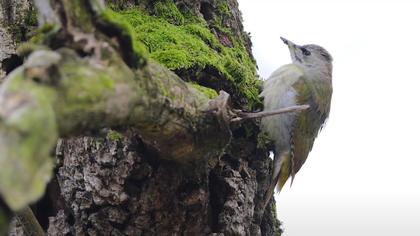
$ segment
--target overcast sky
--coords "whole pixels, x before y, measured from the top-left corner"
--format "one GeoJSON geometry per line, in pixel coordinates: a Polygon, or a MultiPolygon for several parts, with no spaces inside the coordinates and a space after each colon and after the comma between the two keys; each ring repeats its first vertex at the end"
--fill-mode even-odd
{"type": "Polygon", "coordinates": [[[277,196],[278,216],[282,221],[286,236],[420,236],[420,109],[420,1],[398,0],[379,1],[295,0],[238,0],[243,14],[245,30],[251,33],[253,44],[253,51],[258,63],[260,76],[267,78],[277,67],[291,62],[288,51],[278,37],[283,36],[299,44],[319,44],[328,50],[334,58],[333,84],[334,90],[330,118],[326,127],[320,134],[306,163],[297,175],[292,188],[287,187],[277,196]]]}

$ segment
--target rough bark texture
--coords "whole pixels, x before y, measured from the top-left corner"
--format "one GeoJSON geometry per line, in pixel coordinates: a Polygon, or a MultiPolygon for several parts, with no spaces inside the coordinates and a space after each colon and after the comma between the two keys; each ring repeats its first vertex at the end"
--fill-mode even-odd
{"type": "Polygon", "coordinates": [[[59,164],[57,178],[66,207],[58,210],[57,216],[49,218],[49,235],[56,235],[66,231],[72,234],[88,233],[94,235],[205,235],[213,233],[219,233],[227,235],[273,235],[279,231],[277,221],[271,213],[271,206],[267,209],[267,213],[261,222],[262,213],[259,209],[267,183],[270,162],[266,157],[265,150],[257,148],[253,138],[242,138],[244,129],[239,127],[235,132],[238,136],[220,160],[213,159],[204,165],[190,166],[178,165],[172,162],[159,161],[141,140],[139,136],[129,132],[117,140],[113,140],[108,137],[86,137],[63,140],[58,146],[57,155],[59,164]]]}
{"type": "Polygon", "coordinates": [[[31,1],[25,0],[0,0],[0,75],[0,81],[4,78],[7,73],[22,63],[21,59],[15,55],[15,51],[17,44],[27,39],[29,30],[36,25],[36,21],[34,17],[34,10],[31,1]]]}
{"type": "MultiPolygon", "coordinates": [[[[39,221],[49,235],[239,235],[281,235],[280,224],[276,218],[274,201],[270,204],[265,211],[261,209],[264,193],[268,186],[271,166],[267,148],[259,140],[259,127],[254,121],[247,121],[242,124],[231,127],[232,137],[222,156],[214,154],[205,158],[197,157],[195,162],[183,163],[168,160],[149,143],[145,143],[141,131],[123,128],[119,131],[101,130],[88,137],[78,137],[63,139],[58,142],[56,151],[57,165],[54,178],[49,185],[46,194],[33,208],[39,221]]],[[[247,34],[243,31],[242,20],[236,0],[219,1],[215,0],[176,0],[172,2],[181,10],[186,9],[194,15],[204,19],[221,44],[227,47],[233,47],[231,36],[219,27],[220,23],[246,46],[247,52],[251,55],[251,42],[247,34]]],[[[236,99],[235,104],[241,106],[246,103],[241,94],[220,76],[220,81],[206,80],[203,85],[216,89],[225,89],[236,99]]],[[[217,78],[218,74],[208,69],[173,70],[184,80],[191,81],[194,76],[217,78]]],[[[108,1],[120,9],[141,5],[153,15],[155,1],[116,1],[108,1]]],[[[4,47],[6,56],[0,55],[1,60],[12,57],[17,40],[13,34],[0,32],[0,36],[7,40],[4,47]]],[[[24,235],[17,222],[9,235],[24,235]]],[[[178,140],[173,136],[175,145],[178,140]]],[[[3,72],[8,72],[2,65],[3,72]]]]}

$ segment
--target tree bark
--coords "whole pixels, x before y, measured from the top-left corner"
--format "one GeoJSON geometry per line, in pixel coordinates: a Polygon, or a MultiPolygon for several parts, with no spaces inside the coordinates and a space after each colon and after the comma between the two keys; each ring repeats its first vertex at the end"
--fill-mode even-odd
{"type": "MultiPolygon", "coordinates": [[[[27,58],[20,68],[18,62],[10,65],[15,70],[2,68],[8,77],[1,87],[2,121],[18,120],[17,126],[8,126],[6,121],[0,128],[1,135],[12,134],[15,142],[3,142],[2,146],[8,155],[20,158],[28,153],[19,146],[30,138],[36,140],[32,145],[30,161],[25,160],[26,172],[16,177],[13,173],[6,173],[7,177],[14,176],[14,181],[0,183],[0,190],[8,208],[16,210],[38,199],[45,189],[45,184],[50,178],[49,172],[53,166],[48,154],[54,146],[56,137],[63,137],[56,146],[56,166],[45,195],[32,207],[38,220],[49,235],[232,235],[281,235],[280,224],[276,218],[274,200],[266,209],[262,209],[262,201],[270,179],[271,161],[268,157],[268,147],[255,121],[248,121],[238,124],[229,124],[231,106],[240,108],[249,107],[251,103],[244,90],[239,87],[240,78],[233,82],[226,73],[213,66],[168,69],[148,58],[147,53],[138,48],[128,27],[117,20],[111,11],[104,9],[100,1],[56,1],[52,4],[40,0],[34,2],[39,9],[37,17],[39,23],[45,23],[41,40],[35,43],[22,44],[16,56],[12,50],[7,57],[27,58]],[[197,81],[201,86],[225,90],[232,96],[232,106],[224,96],[212,100],[193,85],[184,82],[197,77],[210,79],[197,81]],[[42,120],[42,125],[26,127],[26,122],[36,123],[42,120]],[[22,188],[29,192],[21,198],[22,188]],[[42,187],[33,188],[34,183],[42,187]]],[[[180,27],[183,23],[173,22],[164,14],[160,15],[156,3],[160,2],[165,9],[173,7],[184,16],[190,14],[201,19],[224,48],[233,48],[236,40],[244,46],[248,55],[252,59],[250,38],[243,31],[241,16],[235,0],[219,1],[184,0],[178,1],[108,1],[116,11],[138,7],[142,11],[180,27]]],[[[10,234],[19,234],[19,221],[10,234]]]]}

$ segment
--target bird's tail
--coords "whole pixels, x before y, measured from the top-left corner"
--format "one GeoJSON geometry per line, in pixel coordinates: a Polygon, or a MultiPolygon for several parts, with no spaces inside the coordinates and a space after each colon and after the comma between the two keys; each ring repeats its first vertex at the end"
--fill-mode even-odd
{"type": "Polygon", "coordinates": [[[279,177],[279,175],[276,179],[271,181],[269,187],[266,192],[264,196],[263,206],[264,210],[268,204],[270,200],[273,196],[275,187],[278,181],[279,177]]]}
{"type": "Polygon", "coordinates": [[[274,190],[277,184],[277,190],[279,193],[290,175],[290,152],[285,152],[280,155],[276,155],[274,158],[273,172],[271,181],[269,187],[266,192],[264,198],[264,209],[265,209],[274,193],[274,190]]]}

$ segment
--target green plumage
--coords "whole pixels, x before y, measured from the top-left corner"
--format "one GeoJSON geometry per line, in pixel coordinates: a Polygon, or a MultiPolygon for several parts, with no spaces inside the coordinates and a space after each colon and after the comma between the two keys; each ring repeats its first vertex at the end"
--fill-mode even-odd
{"type": "Polygon", "coordinates": [[[319,46],[315,45],[311,45],[299,46],[283,38],[283,40],[289,47],[293,63],[282,67],[277,70],[265,81],[263,90],[261,94],[264,98],[264,110],[267,111],[279,109],[295,105],[310,105],[309,109],[293,114],[285,114],[281,116],[262,118],[262,128],[275,143],[275,152],[272,179],[270,185],[266,193],[266,205],[272,196],[276,183],[279,191],[290,176],[292,180],[305,162],[313,146],[315,139],[326,120],[330,111],[332,92],[332,57],[326,50],[319,46]]]}
{"type": "Polygon", "coordinates": [[[298,92],[296,104],[306,104],[310,106],[310,108],[297,114],[293,125],[291,137],[291,158],[290,175],[293,178],[305,162],[313,146],[315,138],[316,138],[329,113],[332,90],[331,84],[322,80],[309,80],[304,77],[292,86],[298,92]]]}

